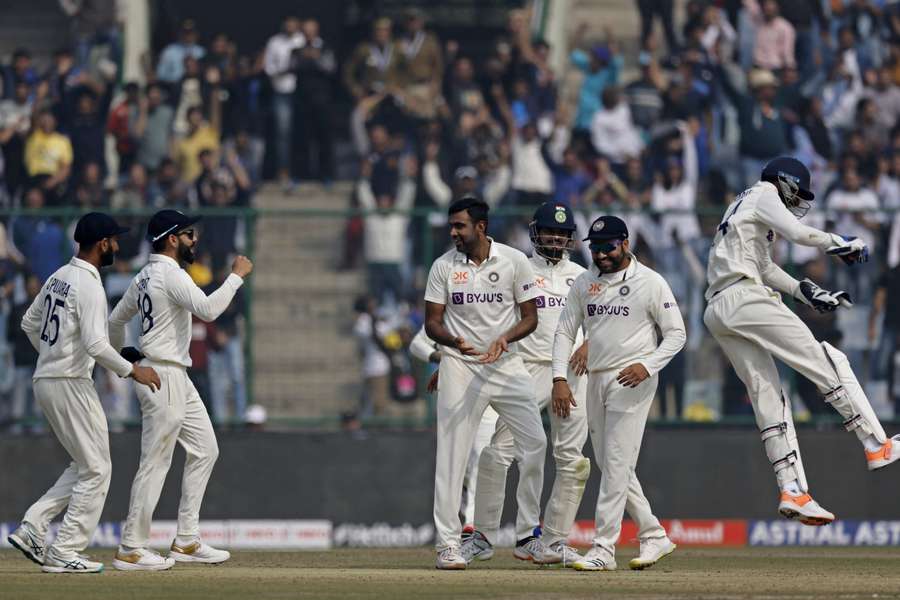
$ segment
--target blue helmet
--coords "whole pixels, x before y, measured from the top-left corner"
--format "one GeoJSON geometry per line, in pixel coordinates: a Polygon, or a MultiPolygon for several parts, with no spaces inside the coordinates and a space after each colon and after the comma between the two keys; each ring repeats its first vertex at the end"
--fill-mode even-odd
{"type": "Polygon", "coordinates": [[[811,175],[806,166],[800,161],[792,157],[782,156],[768,162],[763,169],[760,179],[771,183],[776,187],[783,202],[792,213],[799,218],[805,215],[810,207],[810,201],[814,200],[815,196],[811,189],[811,175]]]}
{"type": "Polygon", "coordinates": [[[552,202],[545,202],[538,207],[529,226],[530,239],[537,254],[551,260],[559,260],[574,247],[575,240],[576,227],[573,214],[570,208],[564,204],[552,202]]]}

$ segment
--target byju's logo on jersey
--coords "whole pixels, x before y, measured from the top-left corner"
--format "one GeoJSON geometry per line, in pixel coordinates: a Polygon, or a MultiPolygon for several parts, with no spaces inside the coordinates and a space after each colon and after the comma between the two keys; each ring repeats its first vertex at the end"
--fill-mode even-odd
{"type": "Polygon", "coordinates": [[[564,308],[566,305],[566,297],[561,298],[552,296],[538,296],[536,299],[536,304],[537,308],[564,308]]]}
{"type": "Polygon", "coordinates": [[[543,296],[537,296],[535,299],[536,307],[539,308],[545,308],[546,306],[546,298],[543,296]]]}
{"type": "Polygon", "coordinates": [[[601,305],[587,304],[587,317],[600,316],[621,316],[625,317],[629,316],[630,311],[630,307],[619,305],[601,305]]]}
{"type": "Polygon", "coordinates": [[[503,293],[470,293],[454,292],[451,296],[451,301],[453,305],[474,304],[478,304],[503,303],[503,293]]]}
{"type": "Polygon", "coordinates": [[[464,303],[465,298],[465,294],[461,293],[452,293],[452,304],[457,305],[465,304],[464,303]]]}

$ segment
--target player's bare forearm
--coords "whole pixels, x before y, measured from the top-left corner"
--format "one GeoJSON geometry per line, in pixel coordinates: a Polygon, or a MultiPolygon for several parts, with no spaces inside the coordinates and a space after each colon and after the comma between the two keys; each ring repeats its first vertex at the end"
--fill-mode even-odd
{"type": "Polygon", "coordinates": [[[456,336],[448,331],[443,322],[444,305],[430,302],[426,302],[426,311],[425,328],[427,336],[435,342],[443,346],[456,347],[457,342],[456,336]]]}
{"type": "Polygon", "coordinates": [[[512,343],[524,338],[534,332],[538,324],[537,308],[534,299],[518,304],[521,317],[519,321],[503,335],[507,342],[512,343]]]}

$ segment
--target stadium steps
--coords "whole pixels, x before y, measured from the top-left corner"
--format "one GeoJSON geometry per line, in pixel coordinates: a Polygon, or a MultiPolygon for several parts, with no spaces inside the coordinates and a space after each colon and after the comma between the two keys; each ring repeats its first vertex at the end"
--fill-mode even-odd
{"type": "MultiPolygon", "coordinates": [[[[254,398],[275,418],[313,418],[337,415],[356,406],[360,382],[360,365],[352,333],[353,299],[364,290],[360,271],[339,272],[334,268],[341,257],[345,219],[333,217],[300,217],[282,213],[258,218],[256,239],[253,306],[254,398]]],[[[327,190],[316,184],[303,184],[295,194],[285,195],[278,186],[264,186],[257,196],[257,207],[269,210],[291,210],[299,207],[325,211],[343,211],[349,207],[351,184],[337,184],[327,190]]]]}
{"type": "Polygon", "coordinates": [[[60,7],[57,0],[1,0],[0,5],[0,61],[7,63],[15,49],[21,47],[27,48],[32,53],[33,63],[40,72],[49,66],[53,53],[57,48],[66,44],[71,40],[71,31],[68,18],[60,7]]]}

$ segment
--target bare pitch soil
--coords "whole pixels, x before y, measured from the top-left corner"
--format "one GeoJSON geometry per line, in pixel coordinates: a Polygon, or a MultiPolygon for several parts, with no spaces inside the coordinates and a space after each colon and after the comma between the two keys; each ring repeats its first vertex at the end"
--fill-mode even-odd
{"type": "MultiPolygon", "coordinates": [[[[232,560],[220,566],[179,566],[162,573],[123,573],[111,569],[99,575],[46,575],[14,550],[0,551],[0,599],[21,600],[60,598],[79,598],[119,600],[160,599],[194,600],[242,598],[384,598],[399,599],[442,598],[495,598],[528,599],[623,598],[648,599],[719,598],[900,598],[900,548],[800,548],[680,549],[648,571],[627,571],[627,563],[636,550],[626,547],[617,558],[621,570],[610,573],[581,573],[570,570],[539,568],[513,559],[510,549],[499,549],[495,558],[460,572],[441,572],[433,568],[434,554],[430,549],[338,550],[327,552],[236,552],[232,560]]],[[[110,563],[114,551],[105,549],[93,552],[92,557],[110,563]]]]}

